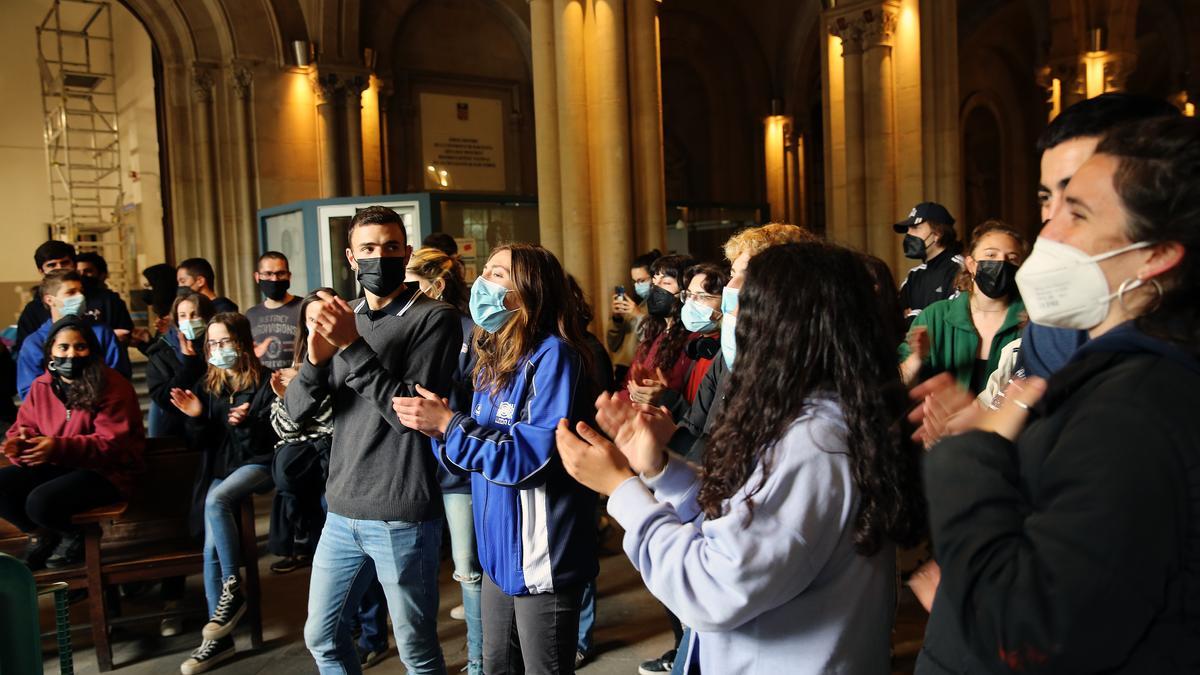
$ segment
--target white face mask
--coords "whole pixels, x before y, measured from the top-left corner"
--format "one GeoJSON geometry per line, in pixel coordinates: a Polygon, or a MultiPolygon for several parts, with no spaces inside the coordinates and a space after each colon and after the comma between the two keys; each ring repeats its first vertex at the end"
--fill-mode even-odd
{"type": "MultiPolygon", "coordinates": [[[[1129,252],[1150,246],[1151,242],[1139,242],[1092,257],[1067,244],[1039,237],[1031,254],[1016,274],[1016,282],[1030,320],[1040,325],[1081,330],[1088,330],[1098,325],[1107,317],[1111,300],[1119,294],[1109,291],[1108,282],[1098,262],[1129,252]]],[[[1133,280],[1125,285],[1126,292],[1143,284],[1142,280],[1133,280]]]]}

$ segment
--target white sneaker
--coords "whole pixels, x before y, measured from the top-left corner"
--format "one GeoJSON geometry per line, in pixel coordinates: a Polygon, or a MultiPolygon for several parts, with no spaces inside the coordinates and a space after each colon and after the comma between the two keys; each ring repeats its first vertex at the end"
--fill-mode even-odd
{"type": "Polygon", "coordinates": [[[199,648],[193,651],[189,659],[182,663],[180,669],[182,675],[194,675],[208,671],[237,654],[232,636],[227,636],[217,640],[204,640],[199,648]]]}
{"type": "Polygon", "coordinates": [[[450,613],[450,617],[456,620],[465,621],[465,607],[461,604],[451,609],[450,613]]]}

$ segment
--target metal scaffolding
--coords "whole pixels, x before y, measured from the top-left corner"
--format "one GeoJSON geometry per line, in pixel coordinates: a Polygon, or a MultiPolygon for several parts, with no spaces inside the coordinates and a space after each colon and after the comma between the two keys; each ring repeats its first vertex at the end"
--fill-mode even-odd
{"type": "Polygon", "coordinates": [[[136,250],[132,228],[124,216],[111,3],[106,0],[55,0],[37,31],[38,62],[41,73],[44,133],[52,206],[50,237],[72,243],[79,252],[94,251],[104,256],[109,266],[109,286],[124,295],[137,284],[136,250]]]}

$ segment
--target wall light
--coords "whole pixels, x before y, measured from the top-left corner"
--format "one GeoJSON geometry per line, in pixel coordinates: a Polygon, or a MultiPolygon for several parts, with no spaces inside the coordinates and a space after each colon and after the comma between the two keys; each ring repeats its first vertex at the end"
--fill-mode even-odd
{"type": "Polygon", "coordinates": [[[296,66],[303,68],[308,67],[312,61],[314,52],[313,44],[307,41],[301,40],[296,40],[291,42],[292,51],[296,66]]]}

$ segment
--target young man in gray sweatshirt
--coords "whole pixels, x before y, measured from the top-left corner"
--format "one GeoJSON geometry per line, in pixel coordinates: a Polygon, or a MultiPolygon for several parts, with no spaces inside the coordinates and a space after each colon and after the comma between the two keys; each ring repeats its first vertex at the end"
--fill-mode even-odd
{"type": "Polygon", "coordinates": [[[413,396],[415,382],[448,397],[462,339],[457,311],[402,282],[411,250],[400,217],[389,208],[374,206],[359,212],[351,222],[347,255],[366,296],[350,303],[329,295],[311,327],[307,357],[284,395],[289,415],[298,421],[317,410],[326,397],[332,397],[334,432],[326,494],[330,511],[313,560],[305,641],[322,673],[359,672],[359,659],[350,638],[350,620],[375,571],[385,591],[399,654],[409,673],[446,673],[436,630],[438,599],[437,577],[443,516],[434,456],[428,438],[401,425],[392,409],[393,396],[413,396]]]}

